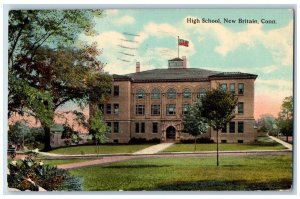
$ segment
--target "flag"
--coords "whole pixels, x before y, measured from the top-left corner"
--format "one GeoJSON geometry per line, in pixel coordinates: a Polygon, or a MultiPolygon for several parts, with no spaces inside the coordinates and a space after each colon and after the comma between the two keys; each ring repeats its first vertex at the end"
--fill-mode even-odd
{"type": "Polygon", "coordinates": [[[189,45],[189,41],[181,39],[178,40],[178,45],[180,45],[188,47],[189,45]]]}

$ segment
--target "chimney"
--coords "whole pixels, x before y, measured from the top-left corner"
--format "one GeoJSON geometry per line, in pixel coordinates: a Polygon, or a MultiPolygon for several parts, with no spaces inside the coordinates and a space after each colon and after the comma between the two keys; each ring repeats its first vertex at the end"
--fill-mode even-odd
{"type": "Polygon", "coordinates": [[[186,56],[182,56],[183,62],[183,68],[187,68],[187,61],[186,56]]]}
{"type": "Polygon", "coordinates": [[[136,62],[136,73],[140,72],[140,62],[136,62]]]}

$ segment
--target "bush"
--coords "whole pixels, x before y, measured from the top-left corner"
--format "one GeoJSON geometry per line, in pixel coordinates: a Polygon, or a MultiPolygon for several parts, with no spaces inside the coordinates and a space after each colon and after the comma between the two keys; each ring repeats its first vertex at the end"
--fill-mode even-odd
{"type": "Polygon", "coordinates": [[[44,130],[41,128],[29,128],[26,123],[22,122],[17,122],[13,125],[10,125],[8,133],[8,142],[13,145],[17,146],[17,150],[23,150],[23,145],[22,147],[23,141],[25,146],[29,149],[33,149],[43,147],[41,144],[44,143],[45,136],[44,134],[44,130]]]}
{"type": "Polygon", "coordinates": [[[18,189],[22,191],[26,190],[37,191],[39,186],[49,191],[82,191],[83,189],[82,185],[83,179],[77,177],[71,176],[67,170],[59,169],[56,166],[44,165],[43,162],[35,160],[35,155],[29,154],[25,159],[16,161],[11,161],[8,166],[9,174],[7,175],[8,187],[18,189]]]}
{"type": "MultiPolygon", "coordinates": [[[[214,141],[209,138],[203,137],[201,138],[197,138],[196,141],[198,143],[213,143],[214,141]]],[[[180,140],[180,143],[187,143],[185,144],[195,143],[195,140],[193,139],[187,139],[183,140],[180,140]]]]}
{"type": "Polygon", "coordinates": [[[273,140],[266,136],[261,136],[263,137],[258,137],[256,143],[257,145],[264,146],[274,146],[278,144],[277,142],[273,140]]]}
{"type": "Polygon", "coordinates": [[[131,138],[129,142],[129,144],[145,144],[149,143],[158,144],[160,143],[160,139],[159,138],[155,138],[148,140],[145,138],[131,138]]]}

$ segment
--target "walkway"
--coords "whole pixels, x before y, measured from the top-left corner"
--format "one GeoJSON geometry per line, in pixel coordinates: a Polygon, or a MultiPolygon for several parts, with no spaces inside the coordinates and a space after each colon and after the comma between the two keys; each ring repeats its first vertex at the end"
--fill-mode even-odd
{"type": "Polygon", "coordinates": [[[269,136],[271,139],[281,144],[285,147],[289,149],[290,150],[294,149],[292,148],[294,147],[290,144],[275,137],[271,136],[269,136]]]}
{"type": "Polygon", "coordinates": [[[164,150],[165,149],[169,147],[175,143],[160,143],[162,144],[157,144],[146,148],[141,150],[134,153],[132,154],[154,154],[164,150]]]}
{"type": "MultiPolygon", "coordinates": [[[[73,169],[83,167],[96,165],[109,163],[122,161],[125,160],[132,159],[138,157],[133,155],[149,155],[157,153],[167,148],[173,144],[174,143],[163,143],[161,144],[157,144],[146,148],[136,152],[131,156],[130,155],[106,156],[102,156],[102,158],[100,159],[88,161],[83,162],[66,164],[62,165],[58,165],[58,168],[65,169],[73,169]]],[[[57,154],[52,154],[52,156],[56,155],[57,154]]]]}
{"type": "Polygon", "coordinates": [[[88,161],[81,162],[66,164],[56,166],[61,169],[74,169],[88,166],[92,166],[101,164],[101,165],[109,163],[117,162],[126,160],[134,158],[133,156],[113,156],[109,157],[102,157],[104,158],[88,161]]]}

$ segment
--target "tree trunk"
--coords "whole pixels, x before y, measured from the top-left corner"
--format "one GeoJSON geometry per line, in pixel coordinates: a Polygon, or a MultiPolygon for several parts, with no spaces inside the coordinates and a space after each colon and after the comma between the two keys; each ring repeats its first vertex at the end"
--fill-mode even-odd
{"type": "Polygon", "coordinates": [[[195,136],[194,151],[195,153],[196,151],[196,143],[197,137],[195,136]]]}
{"type": "Polygon", "coordinates": [[[219,153],[218,140],[218,128],[217,130],[217,166],[219,166],[219,153]]]}
{"type": "Polygon", "coordinates": [[[48,127],[44,127],[45,138],[44,143],[44,147],[43,151],[47,151],[46,152],[51,150],[52,148],[50,144],[51,135],[50,130],[50,128],[48,127]]]}

